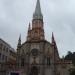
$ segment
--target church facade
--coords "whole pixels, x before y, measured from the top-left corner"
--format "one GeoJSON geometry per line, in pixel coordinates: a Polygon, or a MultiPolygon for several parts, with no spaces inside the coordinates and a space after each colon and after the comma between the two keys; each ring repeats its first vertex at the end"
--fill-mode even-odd
{"type": "Polygon", "coordinates": [[[21,36],[19,37],[17,49],[17,68],[23,71],[19,74],[22,75],[69,75],[71,64],[71,62],[70,61],[66,61],[63,59],[61,60],[59,56],[58,50],[55,39],[54,40],[54,36],[52,32],[52,40],[53,41],[49,42],[45,39],[44,27],[43,16],[41,11],[40,2],[41,1],[37,0],[37,2],[34,14],[33,15],[32,24],[29,24],[28,32],[27,34],[27,38],[26,43],[25,41],[22,45],[21,42],[21,36]]]}

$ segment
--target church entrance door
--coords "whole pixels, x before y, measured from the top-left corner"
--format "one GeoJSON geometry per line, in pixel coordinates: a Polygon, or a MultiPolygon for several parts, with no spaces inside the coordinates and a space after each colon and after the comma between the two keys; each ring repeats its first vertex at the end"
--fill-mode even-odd
{"type": "Polygon", "coordinates": [[[35,66],[34,65],[31,69],[31,71],[30,75],[38,75],[38,68],[35,66]]]}

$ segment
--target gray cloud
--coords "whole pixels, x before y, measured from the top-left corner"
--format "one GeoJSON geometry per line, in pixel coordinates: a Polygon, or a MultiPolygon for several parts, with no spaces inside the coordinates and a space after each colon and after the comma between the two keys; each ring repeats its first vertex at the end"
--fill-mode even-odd
{"type": "MultiPolygon", "coordinates": [[[[75,46],[74,48],[75,42],[75,20],[74,22],[75,18],[75,0],[40,0],[41,4],[42,12],[44,16],[44,23],[46,38],[47,40],[51,41],[51,33],[54,32],[55,37],[59,51],[60,55],[61,56],[67,53],[68,50],[75,51],[75,46]]],[[[36,2],[36,0],[8,0],[0,0],[0,37],[2,38],[10,44],[11,44],[12,47],[16,48],[17,43],[20,32],[22,35],[22,42],[24,42],[26,40],[27,30],[29,22],[33,21],[32,20],[32,16],[35,8],[36,2]]]]}

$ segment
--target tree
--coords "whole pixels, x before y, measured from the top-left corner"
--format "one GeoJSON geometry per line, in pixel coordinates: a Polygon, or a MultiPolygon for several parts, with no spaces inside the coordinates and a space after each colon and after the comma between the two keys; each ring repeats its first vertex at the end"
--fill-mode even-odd
{"type": "Polygon", "coordinates": [[[65,57],[65,60],[72,60],[72,52],[68,51],[68,53],[65,57]]]}
{"type": "MultiPolygon", "coordinates": [[[[65,60],[71,60],[73,65],[75,66],[75,52],[72,53],[71,51],[68,51],[67,55],[65,56],[65,60]]],[[[75,75],[75,68],[71,70],[73,71],[70,72],[70,75],[75,75]]]]}
{"type": "Polygon", "coordinates": [[[68,51],[67,55],[65,56],[65,60],[71,60],[74,66],[75,66],[75,52],[72,53],[71,51],[68,51]]]}

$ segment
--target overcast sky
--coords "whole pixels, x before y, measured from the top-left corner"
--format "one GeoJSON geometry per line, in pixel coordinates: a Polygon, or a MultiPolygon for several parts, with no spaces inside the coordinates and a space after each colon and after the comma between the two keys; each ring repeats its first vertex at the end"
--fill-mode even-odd
{"type": "MultiPolygon", "coordinates": [[[[55,39],[57,44],[60,55],[61,56],[66,54],[68,50],[69,51],[73,51],[71,52],[75,51],[75,0],[40,0],[41,4],[41,8],[44,18],[44,24],[46,39],[49,41],[51,41],[51,35],[53,31],[54,33],[55,39]]],[[[32,23],[32,19],[34,10],[35,10],[36,0],[0,0],[0,38],[1,38],[7,42],[13,47],[16,49],[17,44],[20,33],[22,36],[22,43],[25,42],[27,34],[27,29],[30,21],[30,23],[32,23]]]]}

